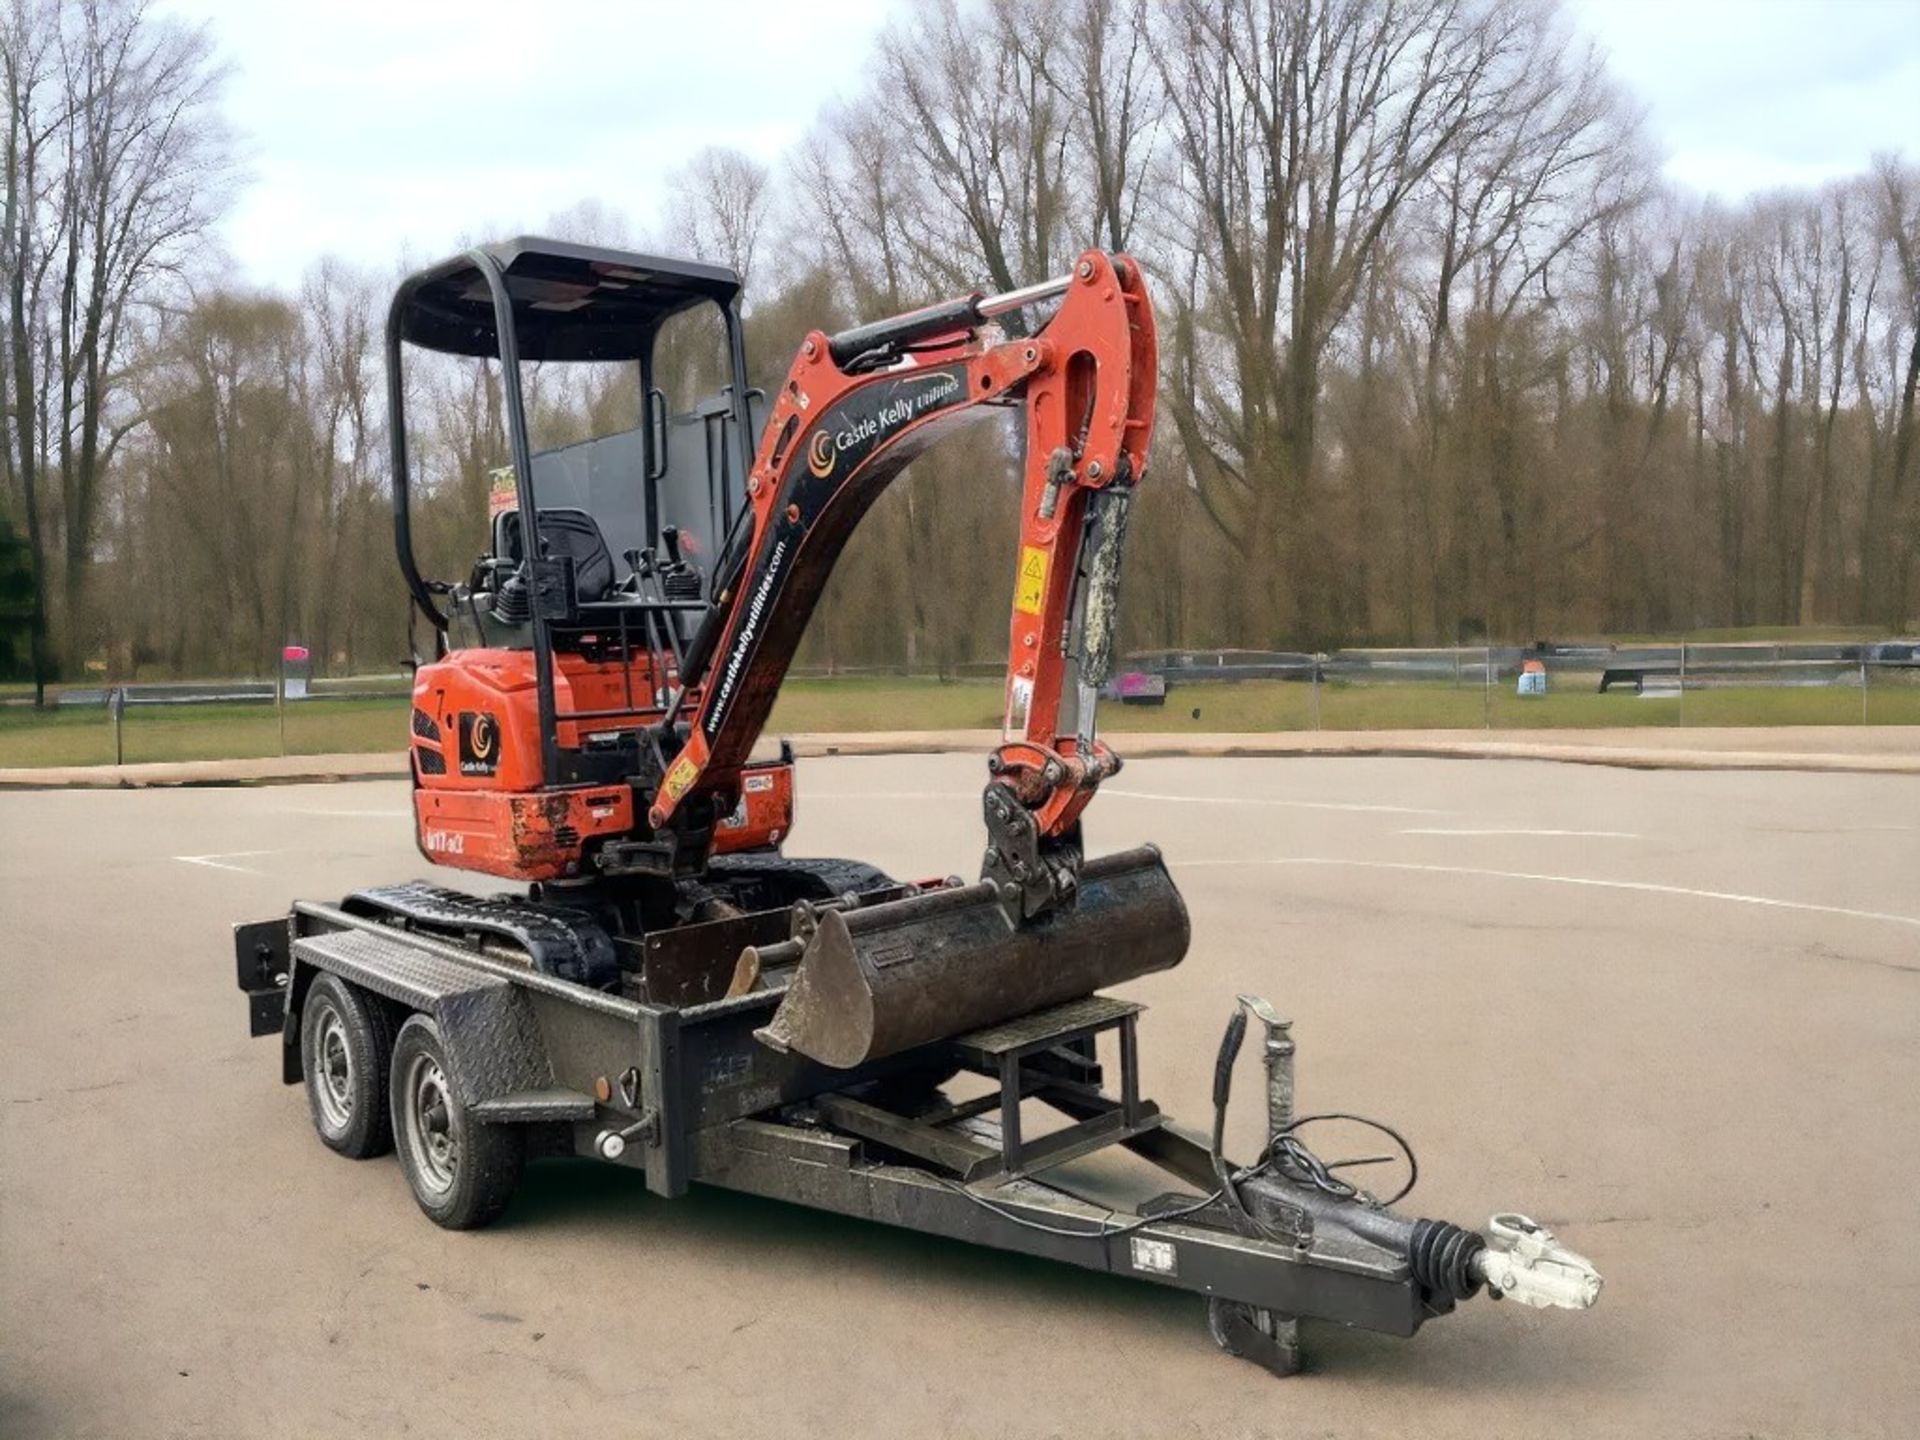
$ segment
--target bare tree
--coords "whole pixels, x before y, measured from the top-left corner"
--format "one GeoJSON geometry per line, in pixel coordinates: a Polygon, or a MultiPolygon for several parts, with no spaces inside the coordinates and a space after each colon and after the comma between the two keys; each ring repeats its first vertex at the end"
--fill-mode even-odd
{"type": "Polygon", "coordinates": [[[924,279],[905,243],[908,226],[903,213],[919,202],[908,169],[890,161],[888,127],[865,106],[830,107],[819,127],[807,137],[793,163],[798,192],[804,212],[807,260],[837,276],[854,313],[870,315],[899,312],[910,304],[909,297],[923,287],[924,279]]]}
{"type": "Polygon", "coordinates": [[[708,147],[669,178],[671,231],[676,242],[686,246],[696,257],[724,263],[746,278],[752,273],[770,201],[770,173],[768,168],[740,151],[725,147],[708,147]]]}
{"type": "Polygon", "coordinates": [[[995,0],[998,25],[1064,107],[1072,145],[1065,168],[1073,195],[1066,240],[1071,245],[1099,243],[1115,252],[1129,249],[1144,201],[1150,191],[1146,175],[1165,112],[1164,92],[1153,69],[1147,0],[1077,0],[1066,6],[1039,0],[995,0]]]}
{"type": "Polygon", "coordinates": [[[1578,538],[1544,534],[1540,468],[1522,463],[1512,445],[1495,444],[1518,399],[1511,387],[1553,385],[1557,371],[1552,345],[1534,344],[1538,317],[1554,308],[1553,279],[1580,261],[1579,246],[1641,207],[1651,189],[1647,167],[1636,162],[1634,123],[1607,80],[1597,51],[1578,52],[1553,12],[1543,7],[1516,11],[1508,56],[1489,74],[1479,114],[1410,202],[1399,258],[1427,337],[1416,401],[1420,432],[1413,476],[1429,529],[1437,506],[1452,502],[1451,541],[1427,544],[1434,623],[1445,634],[1469,614],[1529,627],[1535,574],[1564,559],[1564,548],[1578,538]],[[1468,535],[1482,538],[1478,547],[1460,542],[1468,535]]]}
{"type": "Polygon", "coordinates": [[[364,614],[382,587],[367,584],[366,561],[374,556],[384,560],[384,526],[370,526],[384,493],[386,422],[381,369],[381,297],[375,280],[328,259],[311,271],[303,288],[301,309],[307,332],[305,356],[309,374],[306,383],[314,426],[320,532],[309,552],[319,551],[319,560],[307,577],[306,620],[321,665],[331,665],[337,652],[350,669],[364,614]]]}
{"type": "Polygon", "coordinates": [[[897,215],[918,267],[941,289],[963,289],[985,279],[1002,290],[1049,273],[1059,247],[1065,186],[1066,108],[1040,71],[1054,45],[1051,32],[1036,30],[1025,48],[1008,33],[1019,14],[1011,5],[966,12],[953,0],[928,0],[882,36],[872,102],[880,114],[889,114],[894,164],[906,164],[917,183],[897,215]]]}
{"type": "Polygon", "coordinates": [[[1312,541],[1317,420],[1325,360],[1401,207],[1442,161],[1485,124],[1506,67],[1521,50],[1523,10],[1511,5],[1474,6],[1451,0],[1386,5],[1354,0],[1185,0],[1167,11],[1155,47],[1167,91],[1174,141],[1170,246],[1180,254],[1187,284],[1175,293],[1170,409],[1191,457],[1206,508],[1240,552],[1253,581],[1248,629],[1262,635],[1299,621],[1310,635],[1331,623],[1326,597],[1337,593],[1312,541]]]}
{"type": "MultiPolygon", "coordinates": [[[[1916,557],[1920,557],[1920,494],[1910,493],[1920,445],[1915,412],[1916,391],[1920,386],[1920,177],[1913,168],[1890,156],[1875,161],[1876,210],[1881,243],[1892,248],[1902,293],[1898,322],[1889,330],[1891,368],[1900,375],[1890,466],[1882,503],[1868,512],[1886,523],[1892,542],[1884,567],[1885,593],[1872,597],[1881,607],[1878,612],[1898,625],[1920,601],[1915,595],[1916,557]],[[1904,356],[1899,353],[1902,329],[1906,345],[1904,356]]],[[[1870,544],[1879,544],[1879,535],[1870,535],[1870,544]]]]}
{"type": "Polygon", "coordinates": [[[221,78],[207,33],[151,14],[143,0],[11,0],[4,17],[9,126],[5,240],[9,290],[6,340],[11,381],[7,443],[9,476],[28,519],[40,612],[45,616],[48,572],[57,541],[62,574],[64,641],[69,664],[77,664],[87,645],[84,608],[102,475],[139,416],[126,408],[126,363],[144,303],[165,285],[221,207],[227,170],[226,137],[214,109],[221,78]]]}
{"type": "Polygon", "coordinates": [[[42,526],[41,473],[44,451],[42,417],[47,408],[49,378],[41,344],[52,299],[46,279],[58,250],[44,231],[58,211],[59,140],[69,107],[57,84],[53,5],[13,0],[0,23],[0,59],[7,95],[4,210],[0,214],[0,247],[4,254],[6,300],[4,382],[0,382],[0,409],[6,425],[4,471],[10,499],[20,507],[27,539],[30,572],[28,629],[31,671],[39,704],[50,667],[45,651],[48,624],[46,544],[42,526]]]}
{"type": "MultiPolygon", "coordinates": [[[[1138,646],[1426,641],[1719,624],[1865,622],[1902,626],[1920,597],[1920,178],[1895,157],[1850,182],[1720,208],[1653,185],[1629,109],[1547,0],[930,0],[897,16],[853,97],[828,109],[777,175],[736,151],[706,150],[673,176],[665,243],[734,265],[754,283],[746,354],[755,379],[774,384],[803,336],[976,288],[1038,280],[1090,243],[1133,251],[1148,270],[1161,316],[1163,418],[1136,524],[1124,633],[1138,646]]],[[[393,657],[407,612],[389,554],[376,332],[383,285],[330,263],[314,270],[296,301],[171,284],[206,209],[179,187],[225,173],[206,107],[205,42],[123,0],[0,0],[7,168],[0,236],[0,510],[30,536],[32,616],[53,615],[68,653],[199,670],[265,663],[283,638],[311,639],[329,663],[393,657]]],[[[981,553],[1013,552],[1015,435],[986,429],[926,457],[875,506],[817,612],[804,657],[830,666],[957,665],[994,654],[1004,638],[1003,591],[978,583],[981,553]]],[[[498,367],[420,355],[411,366],[416,540],[432,574],[465,574],[506,445],[498,367]]],[[[528,366],[529,426],[541,446],[639,423],[630,365],[605,385],[578,367],[528,366]]],[[[660,379],[679,406],[727,380],[716,316],[686,312],[659,337],[660,379]]],[[[590,202],[556,216],[548,228],[597,243],[626,244],[622,218],[590,202]]],[[[29,571],[0,574],[9,609],[29,571]]]]}

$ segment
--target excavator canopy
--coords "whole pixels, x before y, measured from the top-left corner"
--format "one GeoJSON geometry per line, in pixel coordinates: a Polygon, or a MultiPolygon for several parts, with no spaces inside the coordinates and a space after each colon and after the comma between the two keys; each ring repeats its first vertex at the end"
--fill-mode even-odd
{"type": "MultiPolygon", "coordinates": [[[[480,249],[500,266],[513,306],[513,325],[521,360],[602,361],[639,360],[650,354],[656,333],[668,318],[704,301],[731,308],[742,289],[738,274],[721,266],[524,236],[480,249]]],[[[500,355],[494,294],[473,251],[416,273],[401,285],[393,306],[401,340],[431,350],[475,358],[500,355]]]]}

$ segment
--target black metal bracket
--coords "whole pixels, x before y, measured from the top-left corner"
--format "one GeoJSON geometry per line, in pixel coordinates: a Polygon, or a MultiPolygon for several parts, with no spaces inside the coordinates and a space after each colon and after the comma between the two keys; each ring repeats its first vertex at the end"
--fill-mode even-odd
{"type": "Polygon", "coordinates": [[[968,1183],[995,1185],[1050,1169],[1114,1144],[1132,1144],[1163,1123],[1158,1107],[1139,1094],[1136,1024],[1141,1005],[1095,995],[954,1038],[946,1048],[953,1062],[999,1081],[996,1090],[971,1099],[923,1105],[909,1112],[879,1102],[880,1091],[857,1090],[817,1096],[801,1108],[837,1131],[915,1158],[968,1183]],[[1121,1080],[1118,1098],[1099,1091],[1100,1067],[1091,1059],[1096,1036],[1110,1030],[1118,1033],[1121,1080]],[[1024,1138],[1019,1105],[1035,1098],[1076,1122],[1032,1141],[1024,1138]],[[998,1144],[982,1118],[998,1111],[998,1144]]]}
{"type": "Polygon", "coordinates": [[[987,1029],[956,1037],[952,1046],[959,1059],[999,1080],[1000,1149],[997,1161],[988,1172],[1014,1178],[1058,1165],[1159,1126],[1159,1108],[1140,1096],[1136,1024],[1141,1005],[1097,995],[1051,1008],[987,1029]],[[1061,1047],[1078,1047],[1108,1030],[1117,1031],[1120,1055],[1120,1095],[1117,1101],[1068,1080],[1030,1074],[1027,1062],[1043,1056],[1052,1059],[1061,1047]],[[1077,1092],[1083,1112],[1074,1124],[1032,1142],[1023,1138],[1020,1104],[1029,1093],[1049,1102],[1054,1092],[1077,1092]]]}
{"type": "Polygon", "coordinates": [[[1020,804],[1007,785],[997,782],[988,783],[982,801],[989,841],[982,864],[982,879],[994,883],[1009,917],[1016,925],[1058,906],[1070,905],[1077,896],[1083,853],[1078,824],[1064,836],[1049,841],[1040,836],[1033,815],[1020,804]]]}
{"type": "Polygon", "coordinates": [[[291,926],[285,916],[271,921],[235,924],[234,933],[238,987],[248,995],[250,1034],[254,1037],[280,1033],[284,1027],[291,967],[291,926]]]}
{"type": "Polygon", "coordinates": [[[1298,1373],[1302,1365],[1297,1317],[1261,1307],[1214,1297],[1208,1301],[1208,1329],[1216,1343],[1227,1353],[1260,1365],[1276,1376],[1287,1377],[1298,1373]]]}

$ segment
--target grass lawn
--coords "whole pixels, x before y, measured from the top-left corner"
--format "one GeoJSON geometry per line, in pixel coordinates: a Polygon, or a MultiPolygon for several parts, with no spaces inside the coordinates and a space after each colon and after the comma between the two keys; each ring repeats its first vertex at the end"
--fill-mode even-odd
{"type": "Polygon", "coordinates": [[[1873,642],[1891,637],[1885,629],[1873,626],[1820,625],[1806,626],[1783,625],[1709,628],[1677,632],[1641,633],[1631,632],[1605,637],[1611,643],[1626,645],[1659,644],[1663,645],[1741,643],[1815,644],[1873,642]]]}
{"type": "MultiPolygon", "coordinates": [[[[1002,702],[998,681],[885,677],[791,679],[773,712],[768,733],[998,728],[1002,702]]],[[[1162,707],[1102,704],[1103,731],[1182,733],[1293,731],[1315,728],[1313,687],[1298,681],[1175,684],[1162,707]]],[[[283,753],[275,708],[267,704],[131,706],[123,730],[126,762],[270,756],[283,753]]],[[[1476,684],[1332,682],[1319,688],[1319,725],[1328,730],[1411,729],[1481,729],[1488,723],[1488,698],[1476,684]]],[[[1683,703],[1675,696],[1642,699],[1620,692],[1599,696],[1583,678],[1575,677],[1548,696],[1520,698],[1503,684],[1490,697],[1493,728],[1557,728],[1678,725],[1683,703]]],[[[1859,724],[1862,710],[1858,689],[1825,686],[1797,688],[1712,688],[1687,692],[1683,719],[1688,726],[1859,724]]],[[[111,727],[104,707],[65,707],[43,711],[0,705],[0,767],[106,764],[113,760],[111,727]]],[[[404,742],[407,709],[402,697],[359,700],[315,699],[287,705],[285,754],[397,751],[404,742]]],[[[1877,677],[1868,695],[1867,719],[1873,724],[1920,724],[1920,672],[1877,677]]]]}
{"type": "Polygon", "coordinates": [[[790,678],[783,686],[767,726],[769,734],[850,731],[925,730],[1000,727],[1004,688],[998,679],[941,681],[925,677],[890,676],[826,677],[790,678]]]}
{"type": "MultiPolygon", "coordinates": [[[[1679,697],[1639,698],[1628,692],[1597,694],[1597,679],[1536,697],[1517,697],[1508,681],[1495,688],[1489,700],[1480,686],[1417,682],[1362,683],[1330,682],[1319,688],[1319,727],[1327,730],[1468,729],[1534,729],[1651,726],[1673,727],[1683,722],[1683,705],[1679,697]]],[[[1257,732],[1314,728],[1312,686],[1298,682],[1254,681],[1235,684],[1176,684],[1161,707],[1102,705],[1101,728],[1112,731],[1203,732],[1257,732]]],[[[1859,689],[1823,686],[1802,688],[1754,687],[1691,690],[1684,698],[1684,724],[1691,726],[1845,725],[1862,723],[1859,689]]],[[[1869,694],[1868,719],[1873,724],[1920,723],[1920,684],[1876,683],[1869,694]]]]}
{"type": "MultiPolygon", "coordinates": [[[[275,706],[263,703],[130,706],[123,722],[124,759],[127,763],[269,756],[283,753],[275,706]]],[[[0,706],[0,767],[110,764],[114,760],[112,731],[105,706],[70,706],[37,712],[26,706],[0,706]]],[[[315,754],[397,750],[404,743],[407,709],[404,699],[349,701],[317,699],[287,705],[285,754],[315,754]]]]}

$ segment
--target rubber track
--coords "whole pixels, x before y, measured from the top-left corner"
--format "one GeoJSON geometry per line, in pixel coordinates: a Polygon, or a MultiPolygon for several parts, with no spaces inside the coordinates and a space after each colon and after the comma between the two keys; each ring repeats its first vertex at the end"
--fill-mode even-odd
{"type": "Polygon", "coordinates": [[[423,882],[409,882],[353,892],[342,904],[349,913],[378,917],[394,917],[461,938],[476,932],[506,938],[524,950],[535,970],[576,983],[602,989],[618,980],[619,972],[613,941],[588,911],[541,903],[509,895],[477,897],[423,882]]]}
{"type": "Polygon", "coordinates": [[[892,888],[897,882],[877,867],[862,862],[840,858],[791,858],[775,855],[717,856],[709,862],[706,880],[712,886],[743,891],[755,888],[765,892],[765,906],[750,905],[742,908],[777,908],[800,900],[825,901],[845,894],[892,888]]]}

